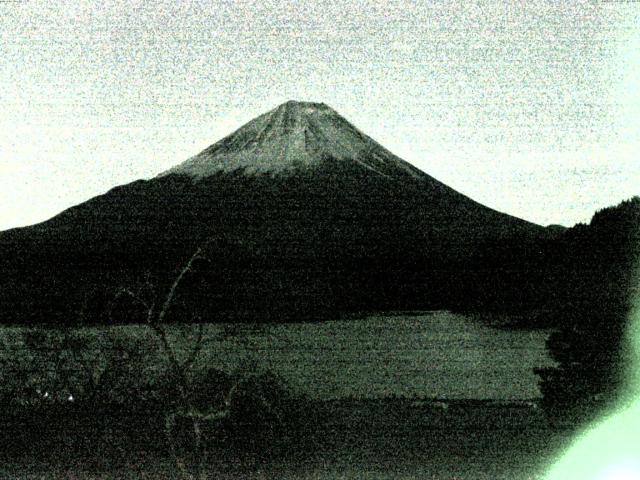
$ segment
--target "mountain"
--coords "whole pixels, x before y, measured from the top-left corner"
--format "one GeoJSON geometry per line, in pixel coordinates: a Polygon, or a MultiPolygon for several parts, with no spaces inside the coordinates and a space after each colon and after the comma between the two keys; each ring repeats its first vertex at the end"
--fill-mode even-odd
{"type": "Polygon", "coordinates": [[[278,320],[322,317],[366,310],[458,307],[477,304],[493,286],[501,299],[509,290],[513,301],[524,302],[512,279],[535,273],[523,272],[519,260],[552,234],[547,229],[485,207],[440,182],[389,152],[323,103],[288,102],[255,119],[183,163],[153,178],[124,185],[69,209],[41,224],[0,233],[0,323],[74,323],[84,311],[83,321],[141,320],[134,304],[115,314],[112,299],[121,288],[136,289],[150,297],[164,290],[197,248],[206,243],[206,260],[199,261],[183,285],[172,317],[177,320],[278,320]]]}

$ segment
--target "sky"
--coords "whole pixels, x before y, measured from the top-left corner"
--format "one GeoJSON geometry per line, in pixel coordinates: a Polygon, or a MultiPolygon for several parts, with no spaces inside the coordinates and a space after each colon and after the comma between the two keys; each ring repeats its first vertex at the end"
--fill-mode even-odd
{"type": "Polygon", "coordinates": [[[640,2],[629,0],[466,2],[441,0],[328,2],[324,1],[164,1],[0,0],[0,230],[36,223],[118,185],[153,176],[190,157],[258,115],[289,100],[325,102],[389,150],[457,190],[492,208],[541,224],[571,224],[588,221],[594,211],[640,193],[640,2]]]}

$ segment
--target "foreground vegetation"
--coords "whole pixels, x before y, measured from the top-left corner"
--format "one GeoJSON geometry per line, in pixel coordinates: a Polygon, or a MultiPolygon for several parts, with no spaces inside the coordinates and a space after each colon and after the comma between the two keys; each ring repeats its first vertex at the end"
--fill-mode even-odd
{"type": "Polygon", "coordinates": [[[588,422],[601,413],[619,398],[627,382],[635,348],[632,341],[629,322],[632,302],[640,300],[640,280],[638,266],[640,259],[640,197],[635,197],[616,206],[599,211],[593,216],[590,225],[578,225],[567,231],[558,246],[557,266],[549,278],[563,278],[564,288],[556,293],[555,306],[550,312],[548,322],[558,327],[548,340],[548,351],[558,365],[538,370],[545,409],[555,422],[573,424],[588,422]]]}
{"type": "MultiPolygon", "coordinates": [[[[292,428],[285,432],[253,427],[248,431],[230,422],[206,430],[207,457],[201,478],[328,478],[422,478],[474,480],[488,479],[529,480],[542,471],[565,438],[549,429],[540,410],[523,406],[498,406],[460,402],[449,405],[446,409],[432,403],[390,399],[319,402],[307,400],[298,404],[304,411],[298,437],[292,437],[292,428]]],[[[142,411],[112,412],[107,416],[78,410],[61,416],[54,410],[49,416],[42,410],[37,417],[31,412],[22,419],[39,434],[24,440],[24,434],[13,437],[12,443],[22,442],[21,456],[13,452],[1,459],[0,475],[6,478],[93,478],[181,478],[180,470],[171,461],[160,424],[156,407],[142,411]]],[[[24,425],[7,430],[5,421],[3,435],[16,435],[24,425]]],[[[184,424],[185,434],[179,448],[188,449],[187,434],[188,426],[184,424]]]]}

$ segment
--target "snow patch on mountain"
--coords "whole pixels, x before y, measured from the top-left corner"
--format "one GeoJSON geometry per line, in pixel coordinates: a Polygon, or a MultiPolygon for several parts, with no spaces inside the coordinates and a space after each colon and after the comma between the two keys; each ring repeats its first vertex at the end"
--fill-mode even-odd
{"type": "Polygon", "coordinates": [[[396,178],[403,177],[423,178],[427,175],[390,152],[355,127],[330,107],[322,103],[289,101],[249,122],[228,136],[187,160],[159,175],[181,174],[199,178],[205,177],[221,172],[229,172],[240,169],[246,174],[272,173],[277,174],[318,168],[325,162],[345,162],[365,169],[374,174],[396,178]]]}

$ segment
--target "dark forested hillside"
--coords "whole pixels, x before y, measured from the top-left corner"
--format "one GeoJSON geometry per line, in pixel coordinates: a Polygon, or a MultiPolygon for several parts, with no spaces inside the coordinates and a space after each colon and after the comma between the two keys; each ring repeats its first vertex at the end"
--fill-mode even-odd
{"type": "Polygon", "coordinates": [[[630,352],[630,345],[625,342],[625,331],[628,325],[631,302],[639,294],[638,265],[640,258],[640,197],[635,197],[616,206],[596,212],[589,225],[578,225],[567,231],[556,243],[556,251],[553,283],[558,286],[556,302],[551,311],[551,322],[560,328],[549,337],[548,348],[553,358],[559,363],[559,367],[540,371],[542,392],[550,412],[560,417],[583,415],[587,416],[618,396],[624,383],[630,352]]]}

